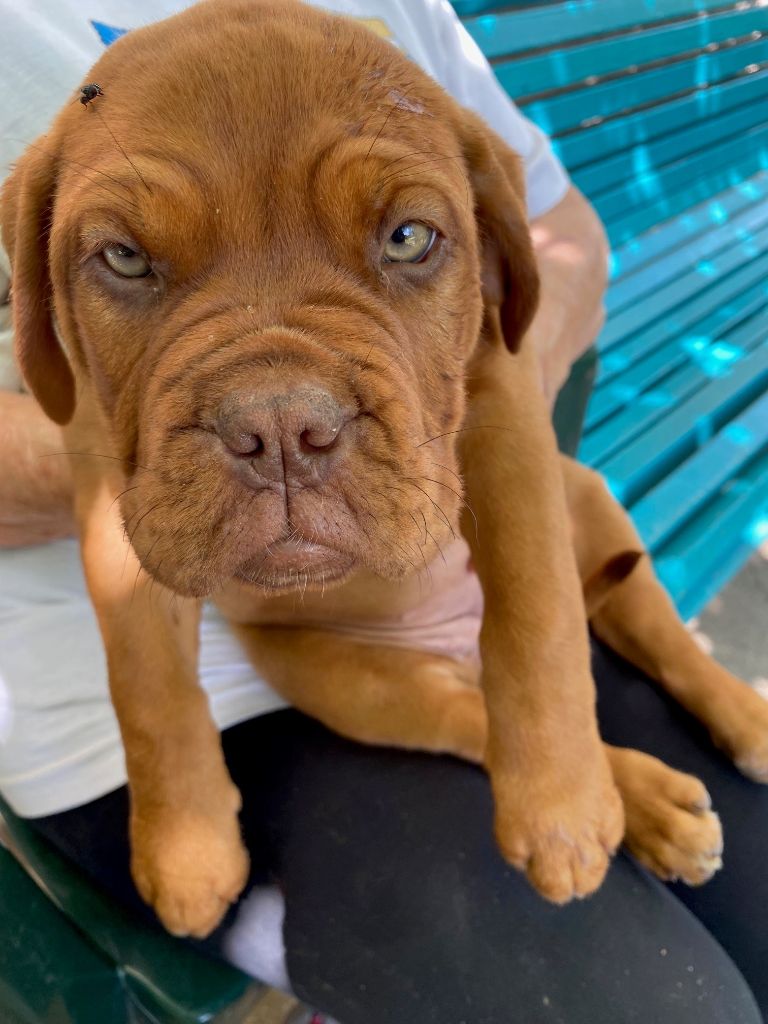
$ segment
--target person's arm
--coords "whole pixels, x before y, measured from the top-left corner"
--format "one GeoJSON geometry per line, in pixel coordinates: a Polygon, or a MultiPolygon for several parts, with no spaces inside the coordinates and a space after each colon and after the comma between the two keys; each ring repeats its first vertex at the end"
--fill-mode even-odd
{"type": "Polygon", "coordinates": [[[72,485],[68,458],[59,454],[65,450],[60,428],[49,420],[31,396],[10,391],[0,391],[0,547],[14,547],[45,542],[74,534],[74,520],[72,506],[72,485]]]}
{"type": "Polygon", "coordinates": [[[577,189],[572,186],[554,208],[531,221],[531,231],[541,282],[540,305],[530,330],[540,359],[544,388],[551,405],[566,380],[574,362],[594,344],[605,320],[604,297],[607,283],[609,249],[603,226],[593,208],[577,189]]]}
{"type": "Polygon", "coordinates": [[[10,266],[5,252],[0,245],[0,548],[16,547],[45,542],[73,534],[72,488],[69,461],[64,455],[54,455],[65,451],[61,429],[47,418],[32,396],[22,393],[22,380],[13,355],[13,334],[10,298],[10,266]]]}

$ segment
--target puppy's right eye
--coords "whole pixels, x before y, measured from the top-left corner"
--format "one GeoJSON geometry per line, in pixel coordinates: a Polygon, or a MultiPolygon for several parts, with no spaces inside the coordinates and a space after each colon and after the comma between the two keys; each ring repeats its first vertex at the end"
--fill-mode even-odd
{"type": "Polygon", "coordinates": [[[146,257],[142,254],[121,243],[110,243],[103,250],[103,257],[108,266],[118,275],[127,278],[139,278],[148,276],[152,271],[151,265],[146,257]]]}
{"type": "Polygon", "coordinates": [[[437,237],[437,233],[427,225],[416,221],[410,221],[397,227],[388,240],[384,248],[384,257],[386,262],[405,263],[418,263],[424,260],[432,249],[437,237]]]}

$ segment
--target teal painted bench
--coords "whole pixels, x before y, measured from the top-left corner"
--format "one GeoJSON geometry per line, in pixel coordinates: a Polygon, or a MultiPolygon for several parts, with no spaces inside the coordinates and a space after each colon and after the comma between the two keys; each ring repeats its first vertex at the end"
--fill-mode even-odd
{"type": "Polygon", "coordinates": [[[768,537],[768,7],[751,0],[735,4],[722,0],[572,0],[531,5],[453,0],[467,28],[492,63],[500,82],[526,113],[551,136],[576,185],[589,197],[605,222],[613,250],[607,324],[598,343],[600,365],[578,455],[605,475],[613,493],[628,507],[655,560],[657,570],[685,618],[696,614],[742,565],[757,544],[768,537]]]}

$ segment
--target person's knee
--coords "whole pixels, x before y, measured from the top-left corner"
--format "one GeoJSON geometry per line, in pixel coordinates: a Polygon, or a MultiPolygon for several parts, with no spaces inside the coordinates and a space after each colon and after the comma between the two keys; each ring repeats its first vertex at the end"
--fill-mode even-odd
{"type": "Polygon", "coordinates": [[[679,965],[676,970],[665,972],[657,979],[649,978],[641,1006],[633,1006],[637,1016],[616,1017],[617,1020],[639,1020],[661,1024],[755,1024],[763,1024],[763,1019],[749,986],[725,952],[707,937],[712,948],[706,951],[705,965],[687,964],[681,973],[679,965]]]}
{"type": "Polygon", "coordinates": [[[407,1018],[418,1007],[418,1019],[427,1022],[454,1019],[458,1008],[467,1024],[508,1024],[511,1006],[527,1024],[625,1024],[760,1024],[762,1020],[749,987],[726,953],[674,897],[625,857],[618,858],[602,891],[592,900],[559,909],[544,904],[518,873],[483,858],[470,842],[442,850],[433,847],[429,868],[422,860],[415,871],[405,857],[395,865],[385,857],[348,876],[335,908],[327,908],[335,921],[332,937],[319,931],[317,913],[309,920],[301,908],[288,915],[287,943],[291,977],[305,997],[331,990],[349,997],[328,1009],[342,1019],[353,1019],[358,1009],[370,1024],[407,1018]]]}
{"type": "MultiPolygon", "coordinates": [[[[575,913],[571,928],[563,927],[563,936],[571,947],[577,972],[583,971],[575,994],[581,1016],[565,1013],[563,1020],[598,1024],[636,1020],[645,1024],[763,1024],[763,1019],[749,985],[730,957],[695,917],[664,886],[651,877],[630,858],[618,856],[603,887],[593,899],[573,909],[575,913]],[[590,1016],[590,1000],[599,1007],[590,1016]],[[583,989],[586,980],[590,991],[583,989]]],[[[574,990],[574,979],[565,972],[552,972],[558,983],[564,985],[563,1000],[574,990]]]]}
{"type": "Polygon", "coordinates": [[[672,894],[625,856],[617,857],[601,890],[591,899],[559,909],[545,903],[518,872],[504,864],[493,843],[491,796],[486,779],[477,771],[453,761],[384,751],[365,754],[313,727],[302,735],[303,764],[312,769],[291,776],[292,815],[312,828],[286,827],[281,847],[279,875],[286,900],[285,936],[289,975],[299,994],[342,1020],[379,1024],[415,1019],[428,1024],[463,1018],[469,1024],[509,1024],[511,1011],[527,1024],[625,1024],[761,1024],[750,989],[725,952],[672,894]]]}

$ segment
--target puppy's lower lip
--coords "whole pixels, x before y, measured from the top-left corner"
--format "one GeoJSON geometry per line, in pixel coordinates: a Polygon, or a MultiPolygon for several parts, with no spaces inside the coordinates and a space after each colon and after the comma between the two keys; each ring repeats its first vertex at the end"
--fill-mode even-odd
{"type": "Polygon", "coordinates": [[[283,587],[288,585],[297,574],[304,578],[330,581],[347,573],[352,566],[353,560],[351,556],[321,544],[297,540],[285,540],[273,544],[261,555],[249,560],[239,567],[236,575],[241,579],[262,585],[283,587]]]}
{"type": "Polygon", "coordinates": [[[298,539],[286,539],[270,545],[267,553],[277,557],[308,556],[319,555],[338,554],[333,549],[321,544],[298,539]]]}

